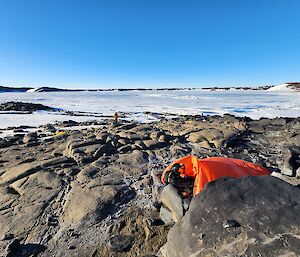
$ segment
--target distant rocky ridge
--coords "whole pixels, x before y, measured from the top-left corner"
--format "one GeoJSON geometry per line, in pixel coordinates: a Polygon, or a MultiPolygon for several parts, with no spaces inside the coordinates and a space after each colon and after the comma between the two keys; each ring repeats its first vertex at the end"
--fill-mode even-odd
{"type": "Polygon", "coordinates": [[[3,92],[1,93],[6,92],[26,92],[31,89],[33,88],[29,87],[17,87],[19,88],[12,87],[8,87],[0,86],[0,93],[3,92]]]}
{"type": "Polygon", "coordinates": [[[8,102],[0,104],[0,111],[4,112],[11,111],[17,111],[31,113],[35,111],[41,111],[39,110],[48,111],[56,111],[57,109],[47,106],[40,104],[29,103],[21,102],[15,102],[11,101],[9,102],[8,102]]]}
{"type": "Polygon", "coordinates": [[[83,91],[85,90],[75,89],[64,89],[52,87],[40,87],[38,88],[31,88],[31,89],[27,91],[30,92],[56,92],[65,91],[70,92],[83,91]]]}
{"type": "MultiPolygon", "coordinates": [[[[217,87],[219,86],[212,87],[208,87],[198,88],[194,87],[190,88],[179,87],[167,88],[122,88],[100,89],[66,89],[51,87],[41,87],[37,88],[27,87],[22,87],[18,88],[12,87],[8,87],[0,86],[0,93],[7,92],[62,92],[60,91],[67,92],[74,92],[89,91],[93,92],[100,91],[98,92],[105,91],[156,91],[154,90],[162,91],[191,90],[199,89],[215,91],[218,90],[233,90],[231,89],[240,90],[267,90],[275,86],[273,85],[265,85],[267,86],[251,87],[241,87],[237,86],[229,87],[217,87]]],[[[285,84],[287,84],[289,88],[299,90],[300,86],[300,82],[289,82],[285,84]]]]}
{"type": "Polygon", "coordinates": [[[295,90],[300,91],[300,82],[289,82],[287,83],[286,83],[288,88],[290,88],[295,90]]]}

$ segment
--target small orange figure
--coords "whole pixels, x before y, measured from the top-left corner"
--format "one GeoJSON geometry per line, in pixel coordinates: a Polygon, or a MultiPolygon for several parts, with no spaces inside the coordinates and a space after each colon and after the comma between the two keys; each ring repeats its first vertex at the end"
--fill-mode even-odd
{"type": "Polygon", "coordinates": [[[115,122],[113,123],[118,124],[118,120],[120,116],[119,115],[117,112],[113,115],[114,121],[115,122]]]}

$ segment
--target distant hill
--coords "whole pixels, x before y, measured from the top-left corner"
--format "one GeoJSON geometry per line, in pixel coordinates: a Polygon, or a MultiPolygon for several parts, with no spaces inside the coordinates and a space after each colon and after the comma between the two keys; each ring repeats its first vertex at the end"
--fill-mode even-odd
{"type": "Polygon", "coordinates": [[[51,87],[42,87],[38,88],[32,88],[27,92],[53,92],[68,91],[83,91],[85,90],[76,89],[72,90],[74,89],[63,89],[51,87]]]}
{"type": "Polygon", "coordinates": [[[7,92],[66,92],[89,91],[152,91],[156,90],[163,91],[189,90],[200,89],[213,91],[220,90],[261,90],[276,91],[282,88],[284,84],[284,88],[292,90],[300,91],[300,82],[288,82],[277,86],[271,85],[256,87],[240,87],[236,86],[230,87],[215,87],[193,88],[179,88],[181,87],[175,88],[132,88],[100,89],[66,89],[51,87],[40,87],[36,88],[28,87],[23,87],[17,88],[0,86],[0,93],[7,92]]]}
{"type": "Polygon", "coordinates": [[[30,87],[24,87],[16,88],[10,87],[0,86],[0,93],[3,92],[25,92],[33,88],[30,87]]]}
{"type": "Polygon", "coordinates": [[[286,83],[288,88],[290,88],[295,90],[300,91],[300,82],[289,82],[287,83],[286,83]]]}

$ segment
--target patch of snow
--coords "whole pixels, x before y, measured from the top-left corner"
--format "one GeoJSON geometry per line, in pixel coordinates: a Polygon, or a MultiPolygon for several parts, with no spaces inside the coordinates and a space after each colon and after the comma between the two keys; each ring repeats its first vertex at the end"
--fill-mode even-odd
{"type": "Polygon", "coordinates": [[[33,88],[28,90],[25,92],[33,93],[34,92],[38,92],[36,91],[40,88],[33,88]]]}
{"type": "Polygon", "coordinates": [[[281,84],[276,86],[275,86],[268,89],[266,90],[268,91],[273,92],[280,91],[291,92],[295,91],[293,89],[286,87],[289,85],[287,84],[281,84]]]}

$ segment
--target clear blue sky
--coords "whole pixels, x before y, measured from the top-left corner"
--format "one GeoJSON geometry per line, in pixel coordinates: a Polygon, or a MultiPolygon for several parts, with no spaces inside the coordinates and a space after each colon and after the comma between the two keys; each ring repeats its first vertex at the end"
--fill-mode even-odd
{"type": "Polygon", "coordinates": [[[74,0],[0,0],[0,85],[15,86],[53,86],[69,88],[126,87],[195,86],[220,85],[248,85],[275,84],[287,81],[300,81],[300,0],[182,0],[108,0],[104,1],[74,0]]]}

